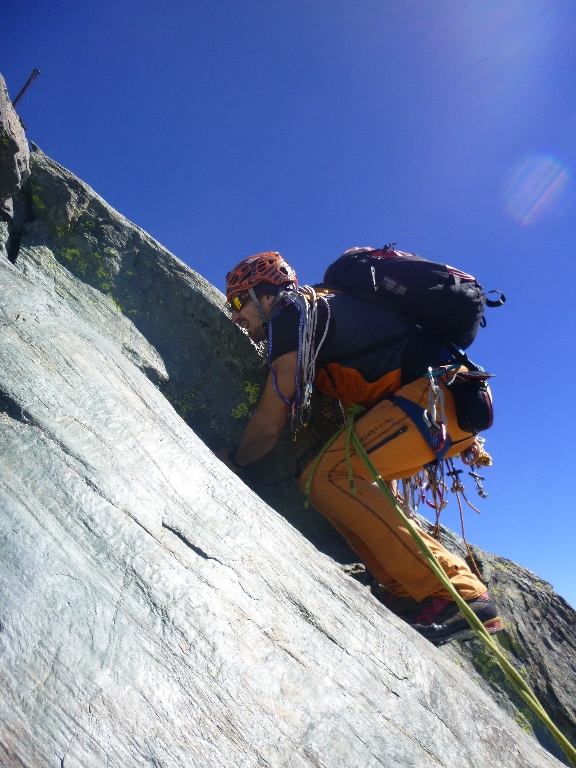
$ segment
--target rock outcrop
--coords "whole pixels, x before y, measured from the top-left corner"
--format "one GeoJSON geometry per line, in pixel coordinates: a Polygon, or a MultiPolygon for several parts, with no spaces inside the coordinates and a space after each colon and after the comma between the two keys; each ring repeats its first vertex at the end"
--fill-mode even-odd
{"type": "Polygon", "coordinates": [[[24,210],[20,204],[22,197],[17,194],[30,174],[30,152],[22,123],[11,102],[4,78],[0,74],[0,259],[4,254],[12,261],[19,247],[20,225],[24,217],[24,210]],[[13,199],[16,195],[16,206],[13,199]]]}
{"type": "MultiPolygon", "coordinates": [[[[171,766],[557,766],[558,750],[515,699],[476,642],[437,650],[386,610],[367,589],[337,566],[353,559],[343,541],[313,511],[304,513],[292,477],[299,457],[323,438],[331,415],[321,418],[296,450],[287,442],[250,478],[256,493],[214,459],[210,449],[234,441],[255,401],[266,372],[257,349],[228,320],[222,295],[110,207],[85,185],[38,151],[31,156],[32,175],[19,196],[26,215],[18,226],[19,248],[13,263],[0,256],[0,528],[2,536],[0,642],[4,683],[0,699],[0,764],[12,767],[171,766]],[[292,524],[266,505],[264,495],[292,524]]],[[[542,693],[552,715],[570,738],[574,724],[574,612],[544,584],[516,565],[477,551],[512,627],[503,641],[542,693]]],[[[459,540],[446,532],[451,547],[461,547],[459,540]]]]}
{"type": "Polygon", "coordinates": [[[30,176],[29,165],[29,150],[23,126],[10,101],[4,78],[0,74],[0,205],[9,199],[21,186],[22,182],[30,176]]]}

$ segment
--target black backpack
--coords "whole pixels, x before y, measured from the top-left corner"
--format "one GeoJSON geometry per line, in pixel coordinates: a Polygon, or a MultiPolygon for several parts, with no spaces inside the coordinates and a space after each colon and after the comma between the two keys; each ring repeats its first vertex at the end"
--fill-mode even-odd
{"type": "Polygon", "coordinates": [[[444,264],[432,262],[415,255],[393,250],[394,243],[380,249],[354,248],[347,251],[328,268],[324,277],[324,284],[347,292],[362,300],[381,305],[410,317],[425,330],[431,332],[447,343],[465,349],[472,344],[480,326],[485,326],[484,311],[485,306],[500,306],[506,301],[501,291],[499,300],[489,300],[474,277],[444,264]]]}

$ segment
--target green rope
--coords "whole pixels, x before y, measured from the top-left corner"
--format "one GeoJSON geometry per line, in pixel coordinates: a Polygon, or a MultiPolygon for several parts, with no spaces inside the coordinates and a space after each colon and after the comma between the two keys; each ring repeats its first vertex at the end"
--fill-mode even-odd
{"type": "MultiPolygon", "coordinates": [[[[508,679],[525,702],[548,728],[566,755],[571,765],[576,768],[576,750],[551,720],[534,693],[520,674],[510,663],[498,645],[492,638],[480,620],[460,595],[450,581],[442,567],[414,525],[404,513],[363,447],[354,429],[354,420],[365,410],[359,406],[353,405],[347,410],[346,423],[329,441],[315,460],[306,484],[306,506],[313,477],[318,466],[326,451],[345,430],[346,432],[346,444],[345,448],[347,469],[349,478],[353,477],[350,456],[350,442],[364,463],[374,480],[403,522],[431,569],[452,596],[473,630],[495,657],[508,679]]],[[[351,491],[355,494],[355,489],[351,478],[351,491]]]]}
{"type": "Polygon", "coordinates": [[[356,416],[363,412],[365,410],[358,406],[352,405],[348,410],[346,422],[346,431],[345,454],[348,477],[352,494],[355,495],[356,493],[350,455],[350,442],[354,443],[354,438],[355,434],[354,429],[354,423],[356,416]]]}
{"type": "Polygon", "coordinates": [[[344,426],[336,432],[333,437],[329,439],[317,456],[312,466],[305,488],[305,498],[304,505],[306,509],[310,505],[308,501],[311,483],[318,466],[323,457],[326,452],[343,432],[346,426],[344,426]]]}

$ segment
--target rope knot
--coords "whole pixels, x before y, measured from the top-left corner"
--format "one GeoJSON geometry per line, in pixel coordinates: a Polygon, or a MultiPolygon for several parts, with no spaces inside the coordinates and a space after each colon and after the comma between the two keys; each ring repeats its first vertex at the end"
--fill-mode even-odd
{"type": "Polygon", "coordinates": [[[362,406],[354,404],[352,404],[348,407],[346,417],[347,415],[347,421],[351,416],[354,420],[359,416],[364,413],[366,409],[362,406]]]}

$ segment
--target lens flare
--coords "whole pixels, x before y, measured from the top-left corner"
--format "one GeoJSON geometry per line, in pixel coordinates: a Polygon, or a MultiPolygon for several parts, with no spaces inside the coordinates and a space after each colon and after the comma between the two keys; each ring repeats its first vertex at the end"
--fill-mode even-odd
{"type": "Polygon", "coordinates": [[[525,225],[531,224],[548,212],[553,210],[559,202],[565,191],[570,177],[570,172],[562,163],[551,155],[529,155],[516,169],[507,185],[505,193],[506,207],[512,217],[525,225]]]}

